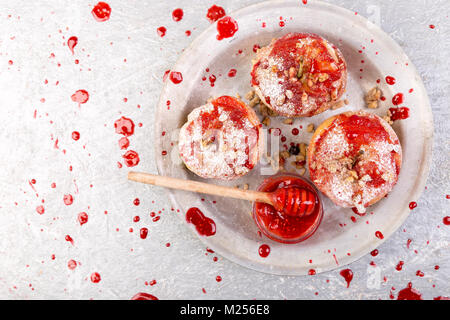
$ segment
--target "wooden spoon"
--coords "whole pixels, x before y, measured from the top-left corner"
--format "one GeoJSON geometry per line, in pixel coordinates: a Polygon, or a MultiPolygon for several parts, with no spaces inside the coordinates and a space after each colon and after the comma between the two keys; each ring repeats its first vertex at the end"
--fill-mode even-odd
{"type": "Polygon", "coordinates": [[[201,193],[213,195],[240,199],[257,202],[261,202],[272,205],[278,211],[280,211],[290,216],[302,217],[313,213],[318,202],[316,195],[310,190],[296,186],[291,186],[277,189],[273,192],[262,192],[215,185],[189,180],[185,180],[139,172],[128,172],[128,179],[134,181],[158,186],[201,193]]]}

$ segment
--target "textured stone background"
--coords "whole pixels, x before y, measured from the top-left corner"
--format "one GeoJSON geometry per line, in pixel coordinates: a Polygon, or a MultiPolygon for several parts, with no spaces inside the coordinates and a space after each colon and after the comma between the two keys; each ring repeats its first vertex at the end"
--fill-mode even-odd
{"type": "Polygon", "coordinates": [[[2,156],[0,160],[1,173],[0,220],[0,298],[19,299],[55,298],[60,299],[128,299],[138,292],[148,292],[162,299],[249,299],[256,298],[279,299],[391,299],[410,282],[427,299],[450,295],[450,276],[449,227],[443,224],[443,217],[448,216],[450,187],[449,180],[449,102],[446,96],[450,89],[450,45],[449,0],[400,1],[350,0],[329,1],[379,21],[381,27],[401,45],[420,73],[428,91],[433,110],[435,129],[433,162],[426,189],[406,222],[391,238],[378,248],[379,253],[375,258],[369,255],[348,266],[354,271],[354,278],[348,289],[338,270],[310,277],[285,277],[262,274],[241,267],[210,253],[176,215],[163,190],[129,183],[125,179],[127,168],[117,168],[123,152],[119,149],[113,123],[124,114],[142,125],[130,139],[132,149],[138,151],[141,161],[137,169],[156,173],[152,144],[154,111],[162,85],[164,71],[170,68],[184,48],[210,24],[205,17],[208,8],[215,3],[224,7],[228,13],[259,1],[245,0],[217,1],[130,1],[108,0],[112,10],[111,20],[102,23],[96,22],[90,12],[96,1],[0,1],[0,107],[2,156]],[[90,92],[90,100],[79,107],[69,98],[78,88],[90,92]],[[69,36],[77,36],[79,41],[73,57],[66,44],[69,36]],[[171,17],[172,10],[179,7],[185,11],[183,20],[175,23],[171,17]],[[76,216],[83,211],[88,213],[90,221],[81,227],[76,216]],[[65,194],[73,194],[74,203],[67,207],[62,200],[65,194]],[[138,236],[141,226],[149,229],[148,239],[143,240],[138,236]],[[164,25],[168,31],[164,39],[158,36],[155,29],[164,25]],[[89,277],[95,271],[101,275],[100,283],[93,283],[89,277]],[[149,214],[160,211],[160,221],[153,222],[149,214]],[[73,271],[67,267],[71,258],[79,264],[73,271]],[[70,133],[80,131],[81,139],[74,142],[70,133]],[[35,211],[39,204],[46,208],[41,216],[35,211]],[[403,271],[397,271],[395,267],[400,260],[404,262],[403,271]],[[64,239],[67,234],[73,238],[73,245],[64,239]],[[140,199],[139,207],[132,204],[135,197],[140,199]],[[137,224],[132,220],[138,214],[141,219],[137,224]],[[192,31],[190,38],[185,35],[186,29],[192,31]],[[424,273],[423,277],[415,275],[418,270],[424,273]]]}

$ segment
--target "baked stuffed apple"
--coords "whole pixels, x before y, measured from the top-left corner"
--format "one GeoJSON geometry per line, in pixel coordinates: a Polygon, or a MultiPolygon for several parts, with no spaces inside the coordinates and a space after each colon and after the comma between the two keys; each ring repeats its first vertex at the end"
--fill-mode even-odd
{"type": "Polygon", "coordinates": [[[364,213],[367,207],[377,202],[389,193],[397,182],[401,167],[402,159],[402,149],[397,135],[386,121],[374,114],[360,111],[341,113],[326,120],[316,129],[308,148],[308,162],[311,179],[315,185],[337,205],[343,207],[355,207],[359,213],[364,213]]]}
{"type": "Polygon", "coordinates": [[[237,98],[226,96],[221,96],[193,110],[188,116],[187,122],[181,128],[178,145],[181,158],[189,170],[201,177],[228,180],[238,178],[246,174],[256,165],[260,158],[263,145],[262,127],[254,111],[237,98]]]}
{"type": "Polygon", "coordinates": [[[251,84],[263,103],[280,115],[288,117],[310,117],[323,112],[333,106],[340,98],[345,91],[347,80],[347,67],[343,55],[334,45],[318,35],[309,33],[290,33],[280,38],[274,40],[267,46],[257,51],[257,56],[253,63],[251,84]]]}

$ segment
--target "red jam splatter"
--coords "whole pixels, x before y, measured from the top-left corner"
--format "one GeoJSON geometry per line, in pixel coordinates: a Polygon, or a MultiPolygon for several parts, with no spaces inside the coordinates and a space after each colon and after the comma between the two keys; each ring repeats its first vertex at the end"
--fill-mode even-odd
{"type": "Polygon", "coordinates": [[[70,235],[66,235],[65,237],[65,241],[70,242],[73,246],[74,244],[74,242],[70,235]]]}
{"type": "Polygon", "coordinates": [[[417,207],[417,203],[415,202],[410,202],[409,205],[410,210],[412,210],[417,207]]]}
{"type": "Polygon", "coordinates": [[[392,121],[401,120],[403,120],[409,118],[409,108],[405,107],[402,107],[398,108],[389,108],[389,113],[390,111],[391,115],[390,117],[392,121]]]}
{"type": "Polygon", "coordinates": [[[416,275],[416,276],[420,277],[424,277],[424,273],[420,270],[417,270],[416,275]]]}
{"type": "Polygon", "coordinates": [[[171,72],[169,77],[171,81],[175,84],[178,84],[182,82],[183,80],[182,74],[179,72],[173,71],[171,72]]]}
{"type": "MultiPolygon", "coordinates": [[[[302,217],[296,216],[289,216],[280,211],[278,211],[271,205],[259,202],[255,202],[253,210],[253,216],[257,225],[266,236],[273,240],[284,243],[293,243],[305,240],[313,234],[321,222],[322,216],[322,210],[320,202],[316,203],[314,210],[311,214],[302,217]]],[[[319,199],[314,189],[308,184],[301,179],[295,176],[283,175],[285,176],[271,177],[265,180],[258,190],[265,192],[273,192],[281,188],[292,187],[297,187],[310,191],[316,195],[316,199],[319,199]]]]}
{"type": "Polygon", "coordinates": [[[184,13],[182,9],[180,8],[176,8],[178,9],[173,10],[172,15],[173,20],[177,22],[181,20],[182,20],[184,13]]]}
{"type": "Polygon", "coordinates": [[[140,205],[140,201],[139,198],[135,198],[137,199],[134,199],[133,203],[135,206],[139,206],[140,205]]]}
{"type": "Polygon", "coordinates": [[[395,78],[391,76],[387,76],[385,79],[387,84],[392,85],[394,85],[396,83],[396,79],[395,78]]]}
{"type": "Polygon", "coordinates": [[[297,128],[293,128],[291,132],[293,133],[291,134],[295,136],[299,134],[299,129],[297,128]]]}
{"type": "Polygon", "coordinates": [[[228,73],[228,76],[231,77],[235,77],[237,72],[237,70],[235,69],[230,69],[228,73]]]}
{"type": "Polygon", "coordinates": [[[45,210],[45,208],[41,205],[36,207],[36,212],[41,215],[44,214],[45,210]]]}
{"type": "Polygon", "coordinates": [[[103,2],[99,2],[94,8],[93,7],[92,14],[96,21],[101,22],[103,22],[109,20],[111,13],[111,9],[109,5],[107,3],[103,2]]]}
{"type": "Polygon", "coordinates": [[[140,159],[138,153],[132,150],[129,150],[122,156],[124,160],[125,165],[128,167],[133,167],[137,165],[140,161],[140,159]]]}
{"type": "Polygon", "coordinates": [[[308,271],[308,275],[316,275],[316,273],[315,269],[311,269],[308,271]]]}
{"type": "Polygon", "coordinates": [[[399,263],[395,266],[397,267],[395,267],[397,271],[401,271],[403,267],[404,263],[403,261],[399,261],[399,263]]]}
{"type": "Polygon", "coordinates": [[[376,256],[378,255],[379,251],[376,249],[372,251],[371,252],[370,254],[375,257],[376,256]]]}
{"type": "Polygon", "coordinates": [[[397,94],[393,96],[392,101],[393,104],[395,105],[399,105],[403,103],[404,99],[404,97],[402,93],[397,93],[397,94]]]}
{"type": "Polygon", "coordinates": [[[302,0],[302,2],[305,6],[307,4],[307,0],[302,0]]]}
{"type": "Polygon", "coordinates": [[[447,216],[443,218],[443,221],[444,225],[450,225],[450,216],[447,216]]]}
{"type": "Polygon", "coordinates": [[[99,273],[95,272],[91,274],[90,278],[93,283],[99,283],[101,281],[101,277],[99,273]]]}
{"type": "Polygon", "coordinates": [[[133,135],[135,126],[133,121],[130,119],[122,116],[122,117],[114,122],[114,126],[116,134],[121,134],[125,136],[126,137],[133,135]]]}
{"type": "Polygon", "coordinates": [[[130,299],[133,300],[159,300],[158,298],[152,295],[147,293],[139,292],[130,299]]]}
{"type": "Polygon", "coordinates": [[[380,239],[384,239],[384,235],[379,231],[376,231],[375,234],[376,237],[380,239]]]}
{"type": "Polygon", "coordinates": [[[71,97],[72,101],[77,102],[79,105],[82,104],[86,103],[89,99],[89,93],[85,90],[77,90],[71,97]]]}
{"type": "Polygon", "coordinates": [[[429,26],[430,29],[435,29],[435,25],[431,24],[429,26]]]}
{"type": "Polygon", "coordinates": [[[72,132],[72,139],[76,141],[78,141],[80,138],[80,133],[76,131],[72,132]]]}
{"type": "Polygon", "coordinates": [[[226,13],[225,12],[224,8],[221,7],[216,5],[214,5],[208,9],[206,16],[208,20],[212,23],[216,21],[225,16],[226,13]]]}
{"type": "Polygon", "coordinates": [[[167,29],[163,26],[157,28],[157,32],[158,36],[163,37],[167,34],[166,33],[167,29]]]}
{"type": "Polygon", "coordinates": [[[70,270],[74,270],[77,266],[77,262],[74,260],[72,259],[68,261],[68,267],[70,270]]]}
{"type": "Polygon", "coordinates": [[[122,150],[124,150],[128,148],[130,144],[130,141],[125,137],[121,137],[123,138],[119,139],[118,144],[119,144],[119,148],[122,150]]]}
{"type": "Polygon", "coordinates": [[[259,248],[258,253],[259,251],[259,255],[263,258],[266,258],[270,253],[270,246],[266,244],[262,244],[259,248]]]}
{"type": "Polygon", "coordinates": [[[238,25],[236,21],[232,18],[228,16],[226,16],[218,21],[217,24],[217,32],[218,30],[217,40],[221,40],[225,38],[229,38],[233,36],[238,30],[238,25]]]}
{"type": "Polygon", "coordinates": [[[88,222],[88,214],[85,212],[80,212],[78,215],[78,220],[80,224],[81,225],[82,225],[88,222]]]}
{"type": "Polygon", "coordinates": [[[217,282],[221,282],[222,281],[222,277],[221,276],[217,276],[216,279],[217,282]]]}
{"type": "Polygon", "coordinates": [[[399,292],[397,300],[422,300],[422,296],[421,293],[416,290],[417,289],[412,288],[412,282],[408,283],[408,287],[399,291],[399,292]]]}
{"type": "Polygon", "coordinates": [[[353,273],[351,269],[345,269],[341,271],[340,274],[345,280],[347,283],[347,287],[348,289],[351,281],[352,281],[353,277],[353,273]]]}
{"type": "Polygon", "coordinates": [[[410,245],[412,241],[412,239],[407,239],[407,241],[406,245],[409,250],[410,246],[410,245]]]}
{"type": "Polygon", "coordinates": [[[186,221],[194,225],[199,235],[204,236],[213,236],[216,232],[216,227],[215,222],[211,219],[205,216],[204,215],[198,208],[194,207],[192,207],[187,211],[186,216],[186,221]]]}
{"type": "Polygon", "coordinates": [[[210,86],[213,87],[215,86],[215,82],[217,79],[215,75],[213,74],[212,74],[209,76],[210,86]]]}
{"type": "Polygon", "coordinates": [[[78,38],[75,36],[73,36],[68,39],[67,44],[69,48],[72,53],[73,55],[74,53],[74,48],[77,44],[78,42],[78,38]]]}
{"type": "Polygon", "coordinates": [[[64,195],[63,200],[66,206],[67,205],[72,205],[73,203],[73,196],[70,194],[66,194],[68,195],[64,195]]]}
{"type": "Polygon", "coordinates": [[[145,228],[141,228],[140,231],[140,235],[141,239],[146,239],[148,234],[148,229],[144,227],[145,228]]]}

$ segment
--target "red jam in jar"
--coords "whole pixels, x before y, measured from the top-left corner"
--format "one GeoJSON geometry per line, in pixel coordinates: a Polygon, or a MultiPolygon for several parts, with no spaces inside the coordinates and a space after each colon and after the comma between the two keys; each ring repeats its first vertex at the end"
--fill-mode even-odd
{"type": "Polygon", "coordinates": [[[263,181],[258,190],[264,192],[273,192],[278,189],[293,186],[309,190],[316,195],[317,202],[314,211],[310,215],[299,218],[295,216],[288,216],[277,210],[271,205],[259,202],[255,202],[253,206],[253,217],[258,227],[266,236],[275,241],[283,243],[295,243],[303,241],[310,237],[317,229],[322,219],[323,213],[322,203],[316,189],[308,182],[300,176],[292,174],[282,174],[269,177],[263,181]]]}

